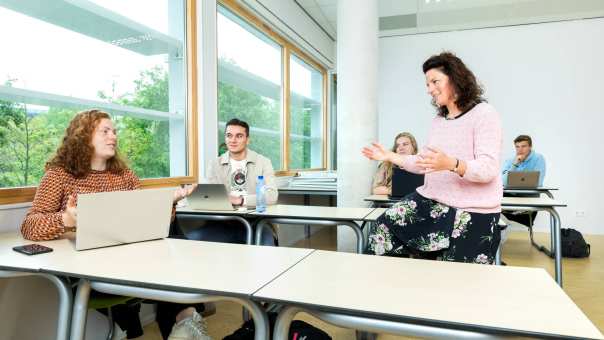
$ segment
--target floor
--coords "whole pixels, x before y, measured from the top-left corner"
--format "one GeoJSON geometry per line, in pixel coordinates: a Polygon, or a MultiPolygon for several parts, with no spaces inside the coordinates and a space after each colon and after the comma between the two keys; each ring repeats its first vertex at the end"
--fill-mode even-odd
{"type": "MultiPolygon", "coordinates": [[[[596,293],[602,288],[604,281],[604,235],[592,236],[587,235],[586,239],[591,245],[592,252],[590,258],[576,259],[563,258],[563,265],[564,290],[596,326],[604,333],[604,294],[596,293]]],[[[554,261],[530,246],[528,233],[523,231],[511,232],[503,250],[503,260],[509,265],[516,266],[539,267],[545,268],[553,277],[554,269],[554,261]]],[[[225,303],[217,303],[217,313],[207,318],[209,334],[215,339],[220,339],[231,333],[241,325],[241,307],[233,303],[223,302],[225,303]]],[[[334,228],[326,228],[315,234],[309,239],[298,242],[295,246],[329,250],[334,250],[337,238],[334,228]]],[[[355,338],[354,330],[339,328],[325,323],[306,314],[299,314],[297,319],[304,320],[325,331],[335,340],[346,340],[355,338]]],[[[145,334],[137,339],[154,340],[162,340],[157,325],[153,323],[145,327],[145,334]]],[[[541,244],[549,244],[549,234],[541,233],[535,233],[535,239],[541,244]]],[[[410,339],[405,337],[382,334],[377,338],[381,340],[410,339]]]]}

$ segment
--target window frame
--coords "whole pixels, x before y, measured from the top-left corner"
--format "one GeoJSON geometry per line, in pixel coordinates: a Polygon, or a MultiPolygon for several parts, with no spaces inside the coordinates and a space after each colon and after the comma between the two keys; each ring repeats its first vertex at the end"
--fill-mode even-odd
{"type": "Polygon", "coordinates": [[[298,171],[320,171],[327,170],[328,166],[327,161],[328,132],[329,126],[328,127],[329,106],[327,105],[328,95],[328,73],[326,68],[312,58],[306,53],[289,41],[284,38],[267,24],[255,16],[246,8],[235,0],[218,0],[218,5],[223,7],[266,35],[276,43],[282,46],[281,60],[282,74],[282,116],[283,128],[281,138],[281,163],[278,170],[274,171],[277,176],[290,176],[294,174],[298,171]],[[320,168],[314,168],[294,169],[289,167],[290,151],[290,120],[291,116],[290,105],[291,101],[290,94],[290,57],[292,54],[314,68],[322,74],[322,123],[323,127],[322,136],[322,159],[320,168]]]}
{"type": "MultiPolygon", "coordinates": [[[[186,53],[187,103],[186,125],[187,135],[187,164],[188,176],[177,176],[173,177],[141,179],[141,188],[154,188],[178,186],[182,184],[194,183],[198,182],[199,157],[198,152],[198,122],[197,65],[197,0],[186,0],[185,5],[186,12],[185,14],[186,28],[185,35],[186,45],[185,49],[186,53]]],[[[21,203],[32,202],[35,196],[37,186],[29,186],[27,187],[22,187],[0,188],[0,205],[14,204],[21,203]]]]}

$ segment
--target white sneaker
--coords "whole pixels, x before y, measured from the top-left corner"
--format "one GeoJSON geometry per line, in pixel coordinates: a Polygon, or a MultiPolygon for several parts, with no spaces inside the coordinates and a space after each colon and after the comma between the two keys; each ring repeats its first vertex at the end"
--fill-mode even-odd
{"type": "Polygon", "coordinates": [[[183,319],[174,325],[170,334],[167,340],[212,340],[212,338],[208,335],[206,322],[198,312],[194,312],[192,316],[183,319]]]}

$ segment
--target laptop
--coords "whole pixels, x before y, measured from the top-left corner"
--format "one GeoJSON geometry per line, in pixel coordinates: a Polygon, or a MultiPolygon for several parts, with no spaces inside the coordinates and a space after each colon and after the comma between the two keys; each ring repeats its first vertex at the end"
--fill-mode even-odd
{"type": "Polygon", "coordinates": [[[537,188],[539,185],[540,171],[509,171],[507,179],[507,185],[505,188],[510,189],[519,188],[517,189],[528,188],[537,188]]]}
{"type": "Polygon", "coordinates": [[[411,173],[397,167],[393,167],[392,180],[392,188],[391,195],[389,195],[389,199],[398,200],[411,193],[424,184],[424,175],[411,173]]]}
{"type": "Polygon", "coordinates": [[[77,207],[77,228],[75,244],[76,251],[131,243],[164,238],[168,236],[171,219],[174,188],[155,189],[78,194],[77,207]]]}
{"type": "Polygon", "coordinates": [[[223,184],[198,184],[196,190],[187,198],[188,202],[188,208],[195,210],[226,211],[234,211],[235,209],[231,203],[230,203],[226,188],[223,184]]]}

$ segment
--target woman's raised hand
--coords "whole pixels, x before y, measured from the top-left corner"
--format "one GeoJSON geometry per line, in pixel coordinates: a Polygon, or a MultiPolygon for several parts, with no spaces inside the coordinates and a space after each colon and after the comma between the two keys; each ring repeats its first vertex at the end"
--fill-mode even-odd
{"type": "Polygon", "coordinates": [[[364,147],[362,150],[362,154],[366,157],[372,160],[383,161],[389,160],[390,157],[393,152],[384,148],[384,146],[376,142],[372,142],[370,146],[364,147]]]}

